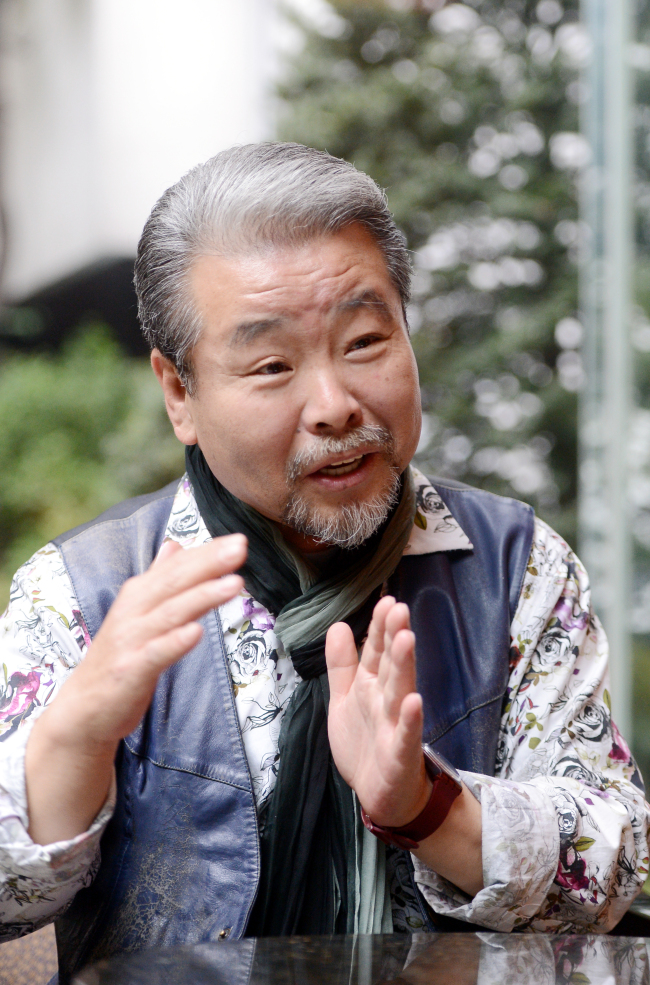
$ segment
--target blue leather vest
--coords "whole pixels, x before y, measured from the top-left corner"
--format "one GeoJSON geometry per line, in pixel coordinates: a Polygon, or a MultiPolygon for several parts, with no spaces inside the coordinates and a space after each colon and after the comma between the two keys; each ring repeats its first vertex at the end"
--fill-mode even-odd
{"type": "MultiPolygon", "coordinates": [[[[92,884],[78,893],[68,911],[57,922],[61,982],[88,962],[125,950],[238,937],[244,934],[256,893],[259,869],[259,842],[252,785],[237,718],[219,619],[214,610],[203,619],[204,635],[198,646],[161,676],[151,706],[137,729],[121,743],[117,759],[117,806],[101,842],[101,865],[92,884]]],[[[509,627],[517,605],[532,541],[534,517],[530,506],[445,480],[433,480],[435,487],[471,541],[475,549],[404,557],[392,579],[391,591],[410,605],[417,646],[417,681],[424,700],[425,737],[458,768],[493,774],[502,702],[508,679],[509,627]]],[[[158,492],[117,505],[94,521],[57,538],[86,624],[94,637],[124,580],[147,569],[162,543],[177,483],[158,492]]]]}

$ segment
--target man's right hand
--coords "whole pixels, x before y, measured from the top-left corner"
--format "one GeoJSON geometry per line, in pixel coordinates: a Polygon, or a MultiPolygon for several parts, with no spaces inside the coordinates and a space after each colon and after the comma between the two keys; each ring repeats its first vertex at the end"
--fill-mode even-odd
{"type": "Polygon", "coordinates": [[[112,781],[114,759],[119,742],[137,726],[151,701],[160,674],[197,644],[202,631],[197,619],[233,598],[244,587],[242,577],[230,573],[240,568],[246,557],[246,537],[237,534],[216,539],[201,547],[184,550],[174,542],[166,542],[149,571],[124,583],[84,659],[69,677],[50,706],[35,723],[26,748],[26,782],[31,838],[44,845],[72,838],[88,829],[106,798],[112,781]]]}

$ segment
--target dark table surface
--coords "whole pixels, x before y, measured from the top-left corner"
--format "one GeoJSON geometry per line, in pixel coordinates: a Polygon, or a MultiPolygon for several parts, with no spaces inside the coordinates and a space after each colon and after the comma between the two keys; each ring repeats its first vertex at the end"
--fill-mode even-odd
{"type": "Polygon", "coordinates": [[[215,943],[139,952],[95,964],[75,979],[75,985],[381,985],[560,985],[650,985],[650,938],[614,936],[564,936],[478,933],[272,938],[215,943]]]}

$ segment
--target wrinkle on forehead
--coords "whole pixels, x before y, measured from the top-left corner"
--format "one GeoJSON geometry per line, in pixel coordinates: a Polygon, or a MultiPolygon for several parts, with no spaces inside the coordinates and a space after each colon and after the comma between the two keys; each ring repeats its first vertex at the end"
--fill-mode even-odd
{"type": "Polygon", "coordinates": [[[287,323],[314,313],[329,315],[333,312],[345,315],[363,308],[370,309],[386,322],[398,318],[401,307],[398,293],[388,273],[383,255],[372,237],[365,230],[348,228],[345,232],[308,241],[298,246],[250,254],[240,258],[207,256],[197,258],[192,274],[196,302],[203,315],[225,328],[229,321],[227,346],[237,347],[255,342],[266,333],[283,328],[287,323]]]}
{"type": "Polygon", "coordinates": [[[330,256],[298,256],[279,256],[276,263],[268,263],[258,272],[252,264],[242,269],[243,298],[254,303],[259,302],[270,307],[282,318],[290,317],[297,310],[308,308],[331,308],[346,294],[353,290],[362,279],[368,278],[369,272],[361,257],[357,255],[334,258],[330,256]]]}

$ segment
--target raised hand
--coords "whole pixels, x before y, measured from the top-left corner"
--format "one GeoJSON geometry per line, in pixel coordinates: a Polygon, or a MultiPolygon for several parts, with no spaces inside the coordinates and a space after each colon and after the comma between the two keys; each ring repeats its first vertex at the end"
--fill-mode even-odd
{"type": "MultiPolygon", "coordinates": [[[[342,776],[355,791],[362,806],[375,823],[384,827],[400,827],[414,820],[424,808],[431,793],[432,785],[425,771],[421,745],[423,717],[421,696],[415,691],[415,638],[410,629],[408,606],[385,596],[376,606],[360,661],[350,627],[343,623],[334,624],[329,631],[326,644],[326,655],[330,685],[329,736],[333,757],[342,776]]],[[[431,868],[469,894],[474,895],[483,887],[481,806],[465,787],[441,826],[421,843],[415,854],[431,868]]]]}
{"type": "Polygon", "coordinates": [[[86,830],[107,796],[113,773],[113,763],[118,742],[135,728],[150,703],[160,674],[198,643],[202,630],[196,619],[234,597],[244,584],[240,576],[230,573],[241,567],[246,555],[246,540],[241,534],[216,539],[201,547],[184,550],[177,544],[166,543],[148,571],[125,582],[81,664],[71,674],[51,704],[34,725],[26,750],[26,775],[31,837],[42,844],[68,839],[86,830]]]}
{"type": "Polygon", "coordinates": [[[360,661],[352,633],[347,624],[339,623],[331,627],[327,636],[326,655],[330,685],[329,736],[333,757],[342,776],[355,791],[362,806],[374,821],[383,826],[399,827],[413,820],[425,806],[431,790],[431,783],[425,771],[422,750],[422,699],[415,689],[415,637],[411,631],[408,607],[391,597],[385,597],[376,605],[360,661]]]}

